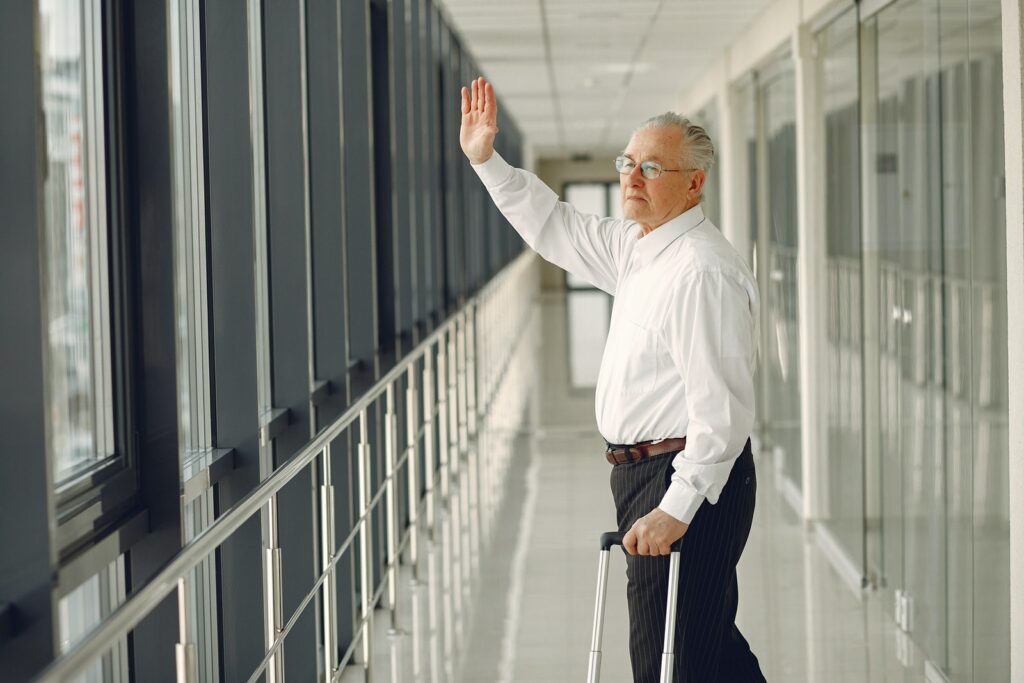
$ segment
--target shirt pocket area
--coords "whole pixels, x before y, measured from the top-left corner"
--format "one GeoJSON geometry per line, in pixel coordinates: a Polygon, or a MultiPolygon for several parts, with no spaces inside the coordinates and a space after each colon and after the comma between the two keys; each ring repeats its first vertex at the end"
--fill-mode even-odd
{"type": "Polygon", "coordinates": [[[635,397],[650,393],[655,389],[658,372],[658,354],[659,340],[657,332],[646,328],[631,321],[627,321],[625,333],[625,361],[623,365],[622,394],[629,397],[635,397]]]}

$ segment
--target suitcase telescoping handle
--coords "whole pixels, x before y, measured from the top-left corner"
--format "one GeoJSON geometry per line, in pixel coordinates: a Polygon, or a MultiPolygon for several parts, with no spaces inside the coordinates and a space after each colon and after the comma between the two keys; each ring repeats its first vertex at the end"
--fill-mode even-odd
{"type": "MultiPolygon", "coordinates": [[[[607,587],[609,554],[612,546],[622,545],[624,532],[604,532],[600,538],[600,546],[597,588],[591,649],[588,666],[588,683],[598,683],[600,676],[601,652],[607,587]]],[[[671,683],[673,671],[674,647],[681,539],[673,544],[671,549],[667,597],[666,620],[660,678],[661,683],[671,683]]]]}

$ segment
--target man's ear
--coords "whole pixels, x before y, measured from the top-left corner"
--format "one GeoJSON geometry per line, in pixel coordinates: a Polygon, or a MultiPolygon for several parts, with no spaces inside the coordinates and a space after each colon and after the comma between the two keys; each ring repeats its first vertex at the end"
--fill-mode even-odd
{"type": "Polygon", "coordinates": [[[695,191],[698,195],[706,181],[706,176],[703,170],[699,170],[694,173],[691,179],[690,190],[695,191]]]}

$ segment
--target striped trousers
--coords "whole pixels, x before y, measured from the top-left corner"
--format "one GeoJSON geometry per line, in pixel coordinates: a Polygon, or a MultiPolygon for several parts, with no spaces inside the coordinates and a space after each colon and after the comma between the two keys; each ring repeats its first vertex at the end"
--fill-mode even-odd
{"type": "MultiPolygon", "coordinates": [[[[735,683],[765,681],[756,657],[734,623],[738,604],[737,565],[751,528],[756,496],[756,474],[749,440],[741,456],[737,459],[716,505],[705,501],[698,510],[682,540],[675,645],[674,683],[735,683]]],[[[629,649],[635,683],[658,682],[665,626],[669,557],[627,556],[627,599],[630,623],[629,649]]],[[[614,465],[611,474],[611,488],[616,507],[619,531],[627,532],[637,520],[652,511],[660,502],[673,474],[672,461],[676,453],[668,453],[635,463],[614,465]]]]}

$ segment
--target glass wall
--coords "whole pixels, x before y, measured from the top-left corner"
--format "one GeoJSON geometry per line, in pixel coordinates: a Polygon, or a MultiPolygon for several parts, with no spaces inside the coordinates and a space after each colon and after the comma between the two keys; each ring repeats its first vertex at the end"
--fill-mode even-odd
{"type": "Polygon", "coordinates": [[[791,58],[787,56],[780,59],[766,72],[759,85],[759,106],[763,144],[758,153],[760,176],[758,207],[760,252],[764,257],[763,269],[759,274],[762,279],[762,325],[766,333],[762,350],[762,379],[764,386],[763,436],[766,447],[773,449],[781,461],[782,476],[791,486],[790,493],[800,492],[802,484],[800,418],[797,254],[795,84],[791,58]]]}
{"type": "Polygon", "coordinates": [[[868,19],[862,27],[862,86],[866,160],[864,194],[864,300],[865,338],[866,422],[877,421],[878,429],[866,443],[869,495],[878,495],[877,511],[869,508],[868,528],[880,525],[880,540],[868,539],[868,564],[892,601],[896,621],[924,652],[924,670],[939,671],[951,680],[1007,680],[1009,616],[1006,407],[1005,232],[1004,225],[999,6],[994,2],[947,3],[940,0],[899,0],[868,19]]]}
{"type": "Polygon", "coordinates": [[[958,177],[965,204],[951,223],[959,222],[961,239],[970,247],[963,264],[970,277],[957,279],[957,326],[947,325],[963,334],[956,347],[962,360],[954,387],[956,418],[946,430],[952,435],[950,453],[955,455],[949,504],[953,538],[950,592],[960,598],[951,598],[950,668],[954,673],[972,671],[974,680],[1005,680],[1009,678],[1010,622],[1008,379],[1007,317],[1006,200],[1002,90],[1001,6],[996,0],[971,0],[966,20],[967,40],[959,33],[960,61],[956,65],[957,101],[965,117],[964,125],[949,127],[958,140],[958,154],[947,167],[947,178],[958,177]],[[961,627],[969,623],[973,632],[968,638],[961,627]],[[968,603],[974,613],[967,619],[968,603]]]}
{"type": "Polygon", "coordinates": [[[858,569],[863,566],[864,523],[862,429],[862,372],[860,178],[860,146],[858,68],[858,17],[852,8],[815,35],[817,53],[815,90],[820,93],[818,119],[815,126],[820,174],[812,174],[818,217],[824,225],[827,281],[826,285],[827,373],[825,379],[827,433],[825,453],[820,454],[827,489],[821,497],[821,520],[858,569]]]}
{"type": "MultiPolygon", "coordinates": [[[[734,142],[738,149],[734,157],[738,161],[731,171],[735,190],[733,198],[733,215],[738,224],[731,231],[734,236],[735,246],[757,277],[760,299],[764,301],[764,280],[757,257],[758,211],[758,172],[757,165],[758,133],[756,95],[756,74],[750,74],[731,87],[730,92],[732,127],[741,137],[734,142]]],[[[760,440],[764,425],[763,353],[755,371],[755,422],[752,430],[755,439],[760,440]]],[[[762,323],[761,328],[760,348],[764,349],[766,328],[762,323]]]]}

